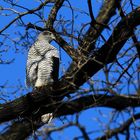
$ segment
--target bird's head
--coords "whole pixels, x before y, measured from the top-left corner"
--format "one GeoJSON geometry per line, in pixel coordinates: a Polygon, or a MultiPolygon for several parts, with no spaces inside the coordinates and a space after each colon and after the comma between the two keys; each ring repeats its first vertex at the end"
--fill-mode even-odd
{"type": "Polygon", "coordinates": [[[56,39],[53,33],[49,31],[45,31],[41,33],[40,33],[38,37],[38,39],[44,39],[48,41],[48,42],[52,42],[51,41],[56,39]]]}

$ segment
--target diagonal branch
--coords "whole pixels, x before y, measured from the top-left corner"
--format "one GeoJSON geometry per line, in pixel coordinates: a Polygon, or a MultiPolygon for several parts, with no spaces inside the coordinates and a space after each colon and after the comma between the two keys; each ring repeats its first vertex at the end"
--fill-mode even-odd
{"type": "MultiPolygon", "coordinates": [[[[136,26],[140,24],[140,7],[139,7],[122,19],[115,28],[112,34],[106,43],[97,51],[95,55],[92,56],[86,60],[85,61],[81,59],[81,64],[78,65],[73,63],[71,65],[68,72],[64,75],[61,81],[62,86],[65,93],[68,93],[69,91],[74,92],[77,88],[83,84],[91,77],[101,69],[105,66],[104,65],[111,63],[116,59],[118,53],[124,45],[129,38],[133,35],[133,30],[136,26]],[[65,83],[67,82],[67,84],[65,87],[65,83]]],[[[63,89],[59,86],[58,84],[59,89],[63,89]]]]}
{"type": "Polygon", "coordinates": [[[60,8],[61,8],[64,1],[65,0],[56,0],[55,4],[54,4],[53,8],[52,8],[47,21],[46,23],[46,27],[49,29],[53,29],[53,25],[56,19],[57,14],[60,8]]]}
{"type": "MultiPolygon", "coordinates": [[[[140,57],[140,43],[139,43],[135,34],[133,30],[132,41],[133,39],[134,44],[136,47],[138,53],[139,59],[140,57]]],[[[119,1],[118,3],[117,1],[117,5],[121,18],[124,18],[125,16],[125,15],[122,8],[119,1]]]]}
{"type": "Polygon", "coordinates": [[[116,2],[116,0],[112,0],[110,1],[104,1],[104,3],[100,10],[100,11],[96,19],[96,22],[101,24],[96,24],[93,29],[92,25],[91,27],[90,27],[85,35],[85,37],[83,39],[83,44],[80,46],[79,46],[78,50],[82,53],[86,54],[90,54],[88,53],[94,48],[94,44],[97,39],[100,35],[103,30],[104,30],[105,26],[102,25],[107,25],[109,21],[111,18],[112,17],[114,16],[116,12],[115,12],[117,7],[116,2]]]}
{"type": "Polygon", "coordinates": [[[89,13],[91,18],[91,25],[96,31],[96,28],[94,26],[97,24],[104,27],[104,28],[108,28],[109,30],[109,27],[108,26],[101,23],[99,23],[95,20],[92,9],[92,5],[91,0],[87,0],[89,9],[89,13]]]}
{"type": "Polygon", "coordinates": [[[97,140],[105,140],[110,138],[120,133],[123,133],[124,131],[128,131],[127,130],[133,122],[138,121],[136,120],[140,119],[140,113],[138,113],[136,114],[123,123],[120,127],[110,130],[109,131],[105,133],[106,134],[98,138],[95,139],[97,140]]]}

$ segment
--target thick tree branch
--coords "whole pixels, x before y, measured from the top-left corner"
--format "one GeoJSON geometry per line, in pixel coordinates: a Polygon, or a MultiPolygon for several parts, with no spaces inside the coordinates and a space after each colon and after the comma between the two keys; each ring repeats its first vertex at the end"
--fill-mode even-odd
{"type": "MultiPolygon", "coordinates": [[[[52,106],[52,111],[56,110],[55,115],[55,117],[58,117],[66,115],[71,115],[79,112],[86,109],[96,107],[106,107],[113,108],[119,111],[120,111],[128,107],[139,107],[140,105],[140,97],[138,96],[121,96],[123,95],[118,96],[114,96],[98,94],[99,95],[91,95],[79,98],[69,102],[61,103],[56,103],[53,108],[52,106]],[[57,107],[57,111],[56,109],[57,107]]],[[[39,110],[37,116],[35,113],[33,120],[30,118],[26,119],[13,123],[13,124],[5,133],[0,136],[2,136],[6,139],[7,139],[12,136],[12,140],[16,140],[16,138],[20,138],[21,140],[25,138],[31,134],[33,130],[35,130],[42,126],[44,124],[41,124],[39,120],[40,116],[40,114],[45,113],[49,110],[47,109],[49,108],[45,107],[39,110]],[[23,135],[20,137],[18,136],[23,135]],[[17,132],[18,130],[18,134],[17,132]]],[[[114,130],[112,133],[113,134],[114,130]]]]}
{"type": "Polygon", "coordinates": [[[22,120],[24,121],[20,120],[22,121],[14,122],[10,127],[9,125],[9,129],[7,131],[0,135],[0,140],[25,140],[28,136],[32,134],[34,130],[38,129],[36,128],[40,128],[39,127],[36,123],[29,120],[22,120]]]}
{"type": "Polygon", "coordinates": [[[78,50],[82,53],[83,52],[85,54],[89,54],[90,50],[92,50],[93,47],[94,49],[94,44],[97,39],[105,27],[105,26],[102,25],[107,25],[109,21],[111,18],[112,17],[114,16],[116,12],[115,11],[117,7],[116,2],[116,0],[113,0],[109,1],[104,1],[104,3],[96,19],[96,22],[101,24],[96,24],[93,29],[92,25],[91,27],[90,27],[85,35],[85,37],[84,37],[82,42],[84,43],[80,46],[79,46],[78,50]]]}
{"type": "Polygon", "coordinates": [[[53,25],[56,19],[57,14],[60,8],[61,8],[64,1],[65,0],[56,0],[55,4],[54,4],[53,8],[52,8],[47,21],[46,23],[46,27],[50,29],[53,29],[53,25]]]}
{"type": "MultiPolygon", "coordinates": [[[[53,112],[54,111],[56,115],[56,117],[60,116],[73,114],[80,111],[88,108],[89,107],[108,107],[113,108],[117,110],[122,110],[126,108],[127,107],[136,107],[140,106],[140,100],[139,96],[115,96],[97,95],[91,95],[83,97],[80,98],[70,102],[56,102],[47,106],[43,106],[43,102],[47,101],[46,100],[45,95],[42,95],[41,99],[39,95],[37,95],[39,93],[34,93],[33,98],[28,100],[30,102],[25,104],[24,102],[21,101],[21,105],[17,105],[12,102],[8,104],[2,105],[0,107],[1,108],[0,113],[0,122],[8,121],[8,119],[13,119],[17,116],[22,117],[32,115],[28,112],[26,112],[31,106],[31,104],[35,104],[34,105],[31,109],[32,112],[38,110],[38,113],[35,115],[39,116],[49,111],[49,112],[53,112]],[[21,110],[25,111],[21,115],[21,110]],[[38,108],[39,104],[41,106],[42,104],[42,107],[38,108]],[[22,106],[22,103],[24,103],[25,106],[22,106]],[[19,107],[20,107],[20,109],[16,108],[19,107]],[[12,116],[13,114],[13,118],[11,118],[12,116]],[[38,96],[38,98],[36,97],[38,96]],[[33,101],[34,99],[34,103],[33,101]],[[9,111],[9,115],[8,113],[9,111]],[[5,109],[2,109],[3,108],[5,109]]],[[[23,96],[22,98],[19,98],[19,100],[24,100],[23,96]]],[[[29,96],[28,98],[30,98],[29,96]]]]}
{"type": "MultiPolygon", "coordinates": [[[[140,8],[138,8],[121,20],[115,28],[112,34],[106,43],[92,56],[86,60],[81,59],[79,63],[80,63],[79,65],[74,63],[72,63],[67,74],[65,74],[61,81],[61,82],[64,86],[60,85],[63,87],[63,91],[65,91],[65,93],[68,93],[69,91],[74,92],[77,88],[83,84],[91,77],[107,64],[108,64],[114,61],[115,60],[118,53],[124,45],[129,38],[129,37],[133,35],[133,30],[136,26],[140,24],[140,8]],[[65,83],[67,82],[67,84],[65,87],[65,83]]],[[[62,89],[60,86],[59,89],[62,89]]]]}
{"type": "Polygon", "coordinates": [[[126,96],[121,95],[119,96],[114,96],[98,94],[99,95],[91,95],[79,98],[67,103],[63,103],[61,107],[60,107],[56,113],[57,114],[56,116],[71,115],[75,113],[77,113],[83,110],[94,107],[104,107],[111,108],[115,109],[119,111],[123,110],[128,107],[139,107],[140,105],[140,97],[138,96],[132,96],[134,95],[126,96]]]}

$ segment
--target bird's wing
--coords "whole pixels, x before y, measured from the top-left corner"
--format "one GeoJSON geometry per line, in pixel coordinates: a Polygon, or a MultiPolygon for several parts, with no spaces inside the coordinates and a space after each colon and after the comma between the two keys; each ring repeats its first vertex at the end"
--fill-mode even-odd
{"type": "Polygon", "coordinates": [[[26,67],[26,83],[27,87],[34,87],[35,85],[36,79],[37,81],[38,66],[39,62],[41,61],[42,57],[40,53],[42,47],[42,43],[41,42],[37,40],[31,47],[30,49],[29,49],[27,62],[26,67]]]}
{"type": "Polygon", "coordinates": [[[54,57],[53,55],[52,60],[52,69],[51,76],[54,81],[58,81],[59,71],[59,58],[58,57],[54,57]]]}
{"type": "Polygon", "coordinates": [[[37,62],[35,63],[27,63],[26,72],[26,83],[27,87],[31,87],[32,85],[32,88],[35,84],[35,82],[37,78],[38,65],[37,62]]]}
{"type": "Polygon", "coordinates": [[[57,81],[58,80],[59,70],[59,53],[57,49],[53,46],[50,44],[49,47],[50,47],[46,53],[45,56],[47,62],[49,62],[48,66],[45,67],[49,70],[50,69],[51,69],[50,73],[50,77],[51,77],[53,81],[57,81]]]}

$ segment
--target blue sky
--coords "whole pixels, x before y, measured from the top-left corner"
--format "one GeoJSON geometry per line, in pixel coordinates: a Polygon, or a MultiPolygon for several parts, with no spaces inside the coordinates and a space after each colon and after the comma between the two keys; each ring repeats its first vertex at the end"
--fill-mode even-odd
{"type": "MultiPolygon", "coordinates": [[[[18,97],[26,93],[27,93],[28,89],[25,89],[25,71],[27,55],[28,49],[24,49],[24,46],[17,46],[18,50],[18,51],[12,46],[14,46],[10,40],[6,40],[6,44],[9,48],[7,52],[0,54],[0,58],[4,59],[5,60],[9,60],[14,59],[13,63],[8,65],[5,64],[3,65],[0,64],[0,71],[1,69],[0,75],[1,79],[0,80],[0,86],[4,84],[6,84],[6,89],[0,89],[5,95],[9,96],[8,100],[12,100],[16,97],[18,97]],[[18,92],[14,93],[13,94],[18,88],[18,92]],[[21,85],[23,86],[21,89],[21,85]]],[[[87,126],[87,131],[90,131],[89,132],[94,129],[97,130],[101,128],[100,124],[100,120],[96,120],[96,118],[100,118],[101,115],[99,110],[102,110],[102,115],[103,115],[101,120],[102,124],[109,121],[108,117],[108,113],[110,113],[110,117],[111,115],[110,109],[92,109],[82,112],[79,120],[83,126],[87,126]]],[[[64,131],[60,133],[54,133],[54,137],[57,139],[63,139],[65,136],[65,139],[71,139],[75,136],[78,136],[80,132],[78,129],[74,129],[74,127],[70,128],[69,128],[64,131]]],[[[88,23],[90,20],[89,16],[88,16],[84,14],[80,14],[79,12],[75,12],[76,19],[74,24],[77,29],[81,27],[83,22],[84,23],[88,23]]],[[[65,52],[61,49],[61,60],[60,75],[62,75],[64,70],[65,71],[69,64],[70,60],[65,52]]],[[[16,22],[14,25],[10,26],[10,28],[3,33],[10,33],[10,37],[14,38],[15,40],[18,39],[16,34],[14,32],[19,31],[25,33],[25,31],[22,27],[17,28],[16,22]]],[[[79,11],[79,8],[80,10],[88,12],[88,8],[86,3],[85,0],[82,0],[78,2],[75,2],[75,0],[70,0],[71,4],[79,11]]],[[[15,15],[13,16],[8,17],[2,16],[0,16],[0,21],[4,21],[0,23],[0,29],[1,29],[15,17],[15,15]]],[[[21,1],[20,4],[28,8],[32,8],[37,6],[40,3],[38,3],[34,0],[32,1],[21,1]]],[[[60,12],[65,19],[71,19],[71,11],[66,8],[63,8],[60,12]]],[[[25,23],[31,22],[34,22],[38,20],[35,16],[30,15],[23,17],[25,23]]],[[[101,5],[101,4],[100,0],[99,2],[95,0],[94,2],[93,0],[94,12],[95,16],[97,16],[97,13],[101,5]]],[[[95,76],[95,79],[100,79],[97,77],[103,78],[104,80],[104,75],[100,72],[93,77],[93,80],[95,76]]],[[[56,126],[63,125],[61,124],[61,120],[57,119],[54,122],[56,126]]],[[[7,7],[9,6],[2,2],[0,2],[0,5],[7,7]]],[[[104,35],[107,37],[108,33],[107,31],[104,31],[104,35]]],[[[136,0],[135,3],[138,4],[140,0],[136,0]]],[[[57,44],[53,43],[57,48],[59,48],[57,44]]],[[[68,117],[74,119],[75,119],[75,116],[71,117],[71,116],[68,117]]],[[[1,36],[0,37],[0,41],[2,41],[3,40],[1,36]]],[[[124,116],[128,117],[127,112],[124,116]]],[[[0,49],[4,48],[0,45],[0,49]]],[[[126,10],[127,8],[129,12],[129,7],[128,9],[126,5],[126,10]]],[[[0,101],[1,104],[4,101],[0,101]]],[[[83,87],[84,87],[88,85],[84,85],[83,87]]],[[[48,12],[50,11],[47,8],[48,12]]],[[[94,138],[96,134],[97,133],[95,133],[94,138]]],[[[41,23],[38,24],[41,25],[41,23]]],[[[120,119],[121,121],[121,116],[120,119]]],[[[101,126],[104,127],[106,126],[101,126]]]]}

